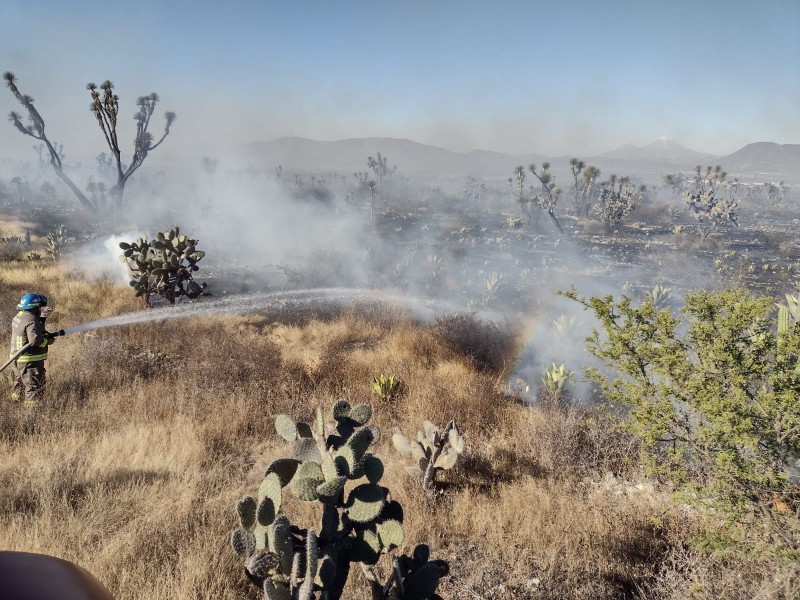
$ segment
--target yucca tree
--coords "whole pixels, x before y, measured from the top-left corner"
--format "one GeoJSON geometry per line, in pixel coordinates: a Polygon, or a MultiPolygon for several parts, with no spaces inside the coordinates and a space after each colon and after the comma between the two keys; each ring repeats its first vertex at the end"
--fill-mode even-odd
{"type": "Polygon", "coordinates": [[[377,185],[377,181],[371,179],[366,182],[366,186],[370,189],[370,201],[371,217],[374,221],[375,217],[375,189],[377,185]]]}
{"type": "Polygon", "coordinates": [[[392,175],[396,172],[397,166],[390,168],[388,166],[388,157],[382,157],[379,151],[377,154],[377,159],[369,156],[367,160],[367,165],[374,173],[379,186],[383,186],[384,183],[391,180],[392,175]]]}
{"type": "Polygon", "coordinates": [[[50,163],[55,173],[70,189],[84,208],[94,211],[95,207],[78,187],[63,171],[63,155],[61,151],[61,147],[50,140],[45,133],[45,121],[34,105],[34,100],[31,96],[21,93],[17,86],[17,78],[12,72],[8,71],[3,74],[6,85],[14,96],[23,106],[27,113],[28,125],[24,124],[22,115],[14,111],[9,114],[9,119],[20,132],[42,142],[48,151],[50,158],[50,163]]]}
{"type": "Polygon", "coordinates": [[[573,209],[576,216],[580,216],[581,210],[580,197],[581,199],[581,190],[578,179],[582,171],[586,166],[585,162],[576,157],[572,157],[569,162],[574,181],[574,192],[573,209]]]}
{"type": "Polygon", "coordinates": [[[539,206],[547,212],[560,234],[563,230],[554,214],[554,209],[557,203],[560,191],[556,188],[555,181],[550,171],[550,164],[546,162],[542,164],[541,169],[537,172],[536,165],[532,163],[529,165],[528,169],[541,184],[541,191],[537,196],[539,206]]]}
{"type": "Polygon", "coordinates": [[[523,186],[525,178],[525,169],[521,164],[514,169],[514,179],[516,183],[515,194],[516,200],[522,203],[524,196],[523,186]]]}
{"type": "Polygon", "coordinates": [[[117,132],[119,109],[119,98],[114,92],[114,84],[107,79],[100,87],[91,82],[86,85],[92,99],[90,107],[103,133],[116,164],[117,182],[111,193],[117,203],[121,205],[126,183],[132,174],[142,165],[148,154],[161,145],[170,132],[171,125],[176,120],[176,114],[170,111],[164,112],[165,126],[161,138],[154,144],[154,136],[147,130],[159,99],[156,93],[139,97],[136,104],[140,108],[134,116],[136,123],[136,133],[134,141],[134,153],[128,166],[123,168],[117,132]]]}
{"type": "Polygon", "coordinates": [[[598,192],[598,188],[597,181],[601,173],[600,169],[594,166],[590,165],[583,172],[583,178],[581,194],[581,206],[584,217],[588,214],[591,203],[595,200],[598,192]]]}

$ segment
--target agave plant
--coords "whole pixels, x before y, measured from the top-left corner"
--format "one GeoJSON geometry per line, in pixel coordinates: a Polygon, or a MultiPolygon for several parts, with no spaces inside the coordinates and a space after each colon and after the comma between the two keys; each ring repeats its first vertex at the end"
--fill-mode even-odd
{"type": "Polygon", "coordinates": [[[576,338],[579,334],[579,325],[574,316],[569,318],[562,314],[551,322],[551,326],[554,333],[558,336],[566,338],[576,338]]]}
{"type": "Polygon", "coordinates": [[[566,388],[568,384],[575,384],[574,372],[567,369],[563,363],[558,366],[553,362],[551,367],[545,369],[545,373],[542,377],[542,381],[546,389],[556,394],[562,393],[566,388]]]}
{"type": "Polygon", "coordinates": [[[670,292],[671,290],[661,285],[656,285],[646,294],[646,300],[650,301],[656,310],[662,310],[668,306],[672,298],[670,292]]]}
{"type": "Polygon", "coordinates": [[[383,400],[389,401],[395,398],[399,390],[400,382],[392,375],[388,376],[381,374],[373,378],[371,385],[371,390],[383,400]]]}

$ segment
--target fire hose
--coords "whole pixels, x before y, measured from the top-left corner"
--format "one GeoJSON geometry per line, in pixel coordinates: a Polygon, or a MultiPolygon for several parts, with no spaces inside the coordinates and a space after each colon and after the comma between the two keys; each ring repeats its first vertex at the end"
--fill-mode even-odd
{"type": "MultiPolygon", "coordinates": [[[[32,343],[28,343],[10,357],[8,361],[3,364],[0,368],[0,373],[4,370],[14,362],[32,346],[32,343]]],[[[65,335],[65,330],[62,329],[55,332],[45,334],[45,338],[48,340],[61,336],[65,335]]]]}

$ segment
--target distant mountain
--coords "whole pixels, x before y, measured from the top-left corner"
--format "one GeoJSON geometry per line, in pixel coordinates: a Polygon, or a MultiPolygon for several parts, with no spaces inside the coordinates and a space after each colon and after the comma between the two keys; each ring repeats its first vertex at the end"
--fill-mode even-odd
{"type": "Polygon", "coordinates": [[[348,173],[367,170],[367,156],[376,157],[378,152],[387,159],[390,167],[397,165],[400,171],[406,173],[421,173],[439,175],[469,174],[488,176],[509,173],[521,162],[526,165],[532,162],[541,162],[544,158],[534,154],[515,157],[508,154],[477,150],[466,153],[457,153],[435,146],[427,145],[404,139],[388,138],[359,138],[334,141],[318,141],[295,137],[283,137],[269,142],[254,142],[243,145],[246,155],[261,162],[290,169],[319,169],[348,173]]]}
{"type": "Polygon", "coordinates": [[[800,174],[800,144],[779,144],[771,142],[759,142],[749,144],[729,155],[718,159],[719,164],[727,171],[736,171],[752,173],[787,174],[800,174]]]}
{"type": "MultiPolygon", "coordinates": [[[[296,137],[283,137],[270,141],[251,142],[237,147],[243,160],[272,168],[279,165],[288,170],[331,171],[348,175],[356,171],[368,171],[367,156],[376,157],[378,153],[387,158],[390,167],[397,165],[400,173],[450,176],[509,177],[516,166],[549,161],[559,181],[572,179],[568,166],[569,156],[547,157],[537,154],[516,155],[482,150],[460,153],[404,139],[390,138],[357,138],[334,141],[318,141],[296,137]]],[[[603,174],[633,175],[642,174],[660,178],[662,173],[692,170],[696,164],[713,165],[719,164],[730,173],[783,173],[800,176],[800,145],[782,145],[766,142],[751,144],[730,155],[723,157],[691,150],[672,140],[665,138],[644,146],[626,145],[612,151],[594,156],[580,156],[586,163],[599,167],[603,174]]]]}
{"type": "Polygon", "coordinates": [[[656,141],[641,147],[628,144],[599,156],[605,158],[639,161],[645,161],[668,164],[680,167],[692,166],[705,161],[713,160],[716,156],[689,149],[669,138],[662,138],[656,141]]]}

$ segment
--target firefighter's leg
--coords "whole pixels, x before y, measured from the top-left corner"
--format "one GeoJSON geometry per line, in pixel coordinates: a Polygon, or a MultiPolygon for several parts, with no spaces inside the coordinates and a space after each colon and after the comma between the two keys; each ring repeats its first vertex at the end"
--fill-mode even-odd
{"type": "Polygon", "coordinates": [[[43,398],[45,385],[45,373],[44,360],[25,364],[22,371],[22,378],[25,388],[25,396],[24,405],[29,408],[35,408],[43,398]]]}
{"type": "Polygon", "coordinates": [[[12,363],[8,371],[9,375],[8,374],[9,381],[12,387],[12,400],[16,402],[22,401],[23,397],[24,387],[20,370],[16,363],[12,363]]]}

